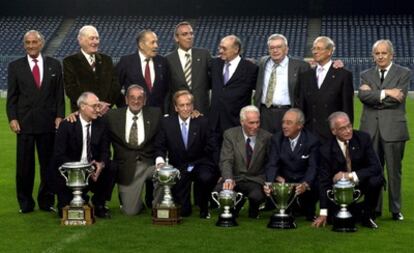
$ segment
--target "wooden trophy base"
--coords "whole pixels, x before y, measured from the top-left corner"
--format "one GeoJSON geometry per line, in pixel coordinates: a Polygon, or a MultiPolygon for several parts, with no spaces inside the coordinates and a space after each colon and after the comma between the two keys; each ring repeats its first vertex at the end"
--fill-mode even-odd
{"type": "Polygon", "coordinates": [[[90,225],[94,223],[95,221],[93,208],[91,206],[87,205],[83,205],[83,207],[73,207],[67,206],[62,209],[62,216],[61,225],[77,226],[90,225]]]}
{"type": "Polygon", "coordinates": [[[181,211],[181,207],[180,206],[170,207],[162,207],[158,206],[158,207],[153,208],[152,212],[153,214],[153,219],[152,217],[153,224],[162,225],[173,225],[178,224],[182,222],[182,218],[180,215],[181,211]]]}

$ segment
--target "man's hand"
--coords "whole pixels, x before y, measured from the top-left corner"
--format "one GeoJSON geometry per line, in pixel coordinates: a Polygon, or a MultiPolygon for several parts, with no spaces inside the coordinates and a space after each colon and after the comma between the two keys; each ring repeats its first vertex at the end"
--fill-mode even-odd
{"type": "Polygon", "coordinates": [[[58,129],[60,124],[63,119],[61,117],[57,117],[55,120],[55,129],[58,129]]]}
{"type": "Polygon", "coordinates": [[[305,182],[302,183],[297,185],[295,189],[296,196],[297,195],[299,195],[304,193],[309,187],[307,183],[305,182]]]}
{"type": "Polygon", "coordinates": [[[265,183],[264,187],[263,185],[263,190],[266,196],[270,196],[271,192],[272,191],[269,183],[265,183]]]}
{"type": "Polygon", "coordinates": [[[342,68],[344,67],[344,63],[339,59],[336,60],[332,62],[334,63],[332,64],[333,68],[337,69],[342,68]]]}
{"type": "Polygon", "coordinates": [[[193,110],[190,117],[193,118],[191,119],[198,118],[199,116],[203,116],[204,115],[197,110],[193,110]]]}
{"type": "Polygon", "coordinates": [[[20,126],[18,120],[14,119],[15,120],[11,120],[9,124],[10,128],[14,133],[19,134],[21,129],[20,130],[20,126]]]}
{"type": "Polygon", "coordinates": [[[98,116],[103,116],[110,108],[110,104],[106,102],[102,101],[98,102],[100,103],[100,110],[98,114],[100,115],[98,116]]]}
{"type": "Polygon", "coordinates": [[[93,161],[92,163],[95,167],[96,168],[94,172],[92,172],[91,176],[92,180],[96,182],[103,169],[105,165],[103,162],[99,162],[93,161]]]}
{"type": "Polygon", "coordinates": [[[322,215],[320,216],[313,221],[312,226],[317,228],[321,227],[325,227],[325,226],[327,222],[327,216],[324,216],[322,215]]]}
{"type": "Polygon", "coordinates": [[[160,163],[156,164],[155,169],[156,167],[157,172],[158,171],[166,164],[164,163],[160,163]]]}
{"type": "Polygon", "coordinates": [[[362,84],[359,88],[360,91],[371,91],[371,87],[367,84],[362,84]]]}
{"type": "Polygon", "coordinates": [[[234,180],[228,179],[224,181],[223,186],[223,190],[233,190],[233,188],[234,188],[236,184],[234,180]]]}
{"type": "Polygon", "coordinates": [[[281,183],[285,183],[285,179],[283,177],[279,176],[277,176],[275,180],[276,182],[281,183]]]}
{"type": "Polygon", "coordinates": [[[393,98],[400,102],[402,102],[404,98],[404,94],[401,89],[395,88],[391,89],[385,89],[384,92],[385,90],[385,95],[393,98]]]}
{"type": "Polygon", "coordinates": [[[80,115],[79,114],[79,111],[74,111],[76,112],[71,113],[65,117],[65,120],[71,123],[73,123],[77,121],[76,116],[80,115]]]}
{"type": "Polygon", "coordinates": [[[346,178],[346,173],[341,171],[337,173],[336,173],[333,178],[333,182],[335,183],[341,179],[342,178],[346,178]]]}

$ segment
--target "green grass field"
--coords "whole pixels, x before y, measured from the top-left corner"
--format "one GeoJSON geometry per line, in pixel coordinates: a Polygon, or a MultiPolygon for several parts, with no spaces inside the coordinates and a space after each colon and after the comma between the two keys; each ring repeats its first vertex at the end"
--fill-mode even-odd
{"type": "MultiPolygon", "coordinates": [[[[110,220],[98,219],[96,224],[86,227],[65,227],[60,225],[57,215],[37,210],[29,214],[19,214],[15,190],[15,137],[9,129],[5,112],[5,99],[0,99],[0,171],[0,252],[279,252],[319,252],[339,253],[346,252],[413,252],[414,244],[413,236],[414,226],[414,176],[413,155],[414,149],[412,141],[407,143],[403,172],[403,212],[405,216],[405,220],[401,222],[391,220],[387,207],[387,198],[385,198],[383,216],[377,220],[379,230],[372,230],[359,226],[359,231],[355,233],[340,233],[332,232],[330,227],[318,229],[310,227],[310,223],[301,218],[297,218],[298,228],[290,231],[273,230],[266,228],[270,212],[262,213],[259,220],[249,220],[245,210],[238,220],[240,226],[232,228],[219,228],[214,225],[218,214],[213,211],[213,218],[209,220],[200,220],[195,210],[193,217],[184,219],[183,224],[176,226],[160,226],[152,225],[149,210],[135,217],[128,217],[121,214],[118,207],[119,203],[116,197],[109,203],[113,216],[110,220]]],[[[410,131],[412,138],[414,134],[413,99],[409,99],[407,103],[410,131]]],[[[361,106],[356,98],[356,127],[358,127],[361,106]]]]}

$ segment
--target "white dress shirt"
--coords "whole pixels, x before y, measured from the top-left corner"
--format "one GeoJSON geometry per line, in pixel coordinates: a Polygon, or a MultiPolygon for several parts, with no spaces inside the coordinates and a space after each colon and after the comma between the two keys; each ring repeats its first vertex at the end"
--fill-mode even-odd
{"type": "Polygon", "coordinates": [[[322,66],[318,64],[316,70],[318,83],[318,87],[320,88],[332,64],[332,60],[331,60],[326,63],[326,64],[322,66]],[[323,70],[320,70],[321,69],[323,70]]]}
{"type": "MultiPolygon", "coordinates": [[[[288,80],[288,70],[289,58],[285,57],[279,65],[276,70],[277,80],[273,96],[272,105],[291,105],[289,93],[288,80]]],[[[269,59],[265,65],[264,80],[263,87],[263,91],[261,100],[262,104],[265,104],[269,82],[272,71],[273,65],[275,64],[273,60],[269,59]]]]}
{"type": "MultiPolygon", "coordinates": [[[[229,80],[230,80],[237,68],[239,63],[240,63],[241,59],[241,58],[238,54],[238,56],[229,62],[230,63],[229,70],[229,80]]],[[[223,67],[223,75],[224,75],[226,67],[226,62],[223,67]]]]}
{"type": "MultiPolygon", "coordinates": [[[[142,109],[136,116],[138,117],[137,121],[138,146],[139,144],[140,146],[143,142],[145,138],[144,122],[143,118],[142,109]]],[[[129,139],[131,127],[134,121],[133,120],[133,116],[134,118],[135,114],[132,113],[129,108],[126,111],[126,115],[125,134],[125,139],[127,143],[129,143],[129,139]]]]}
{"type": "MultiPolygon", "coordinates": [[[[151,81],[152,87],[154,82],[155,78],[155,75],[154,62],[152,58],[149,58],[149,65],[151,81]]],[[[143,77],[145,78],[145,70],[147,62],[146,59],[147,57],[142,54],[141,51],[138,51],[140,57],[141,63],[141,69],[143,77]]]]}
{"type": "Polygon", "coordinates": [[[186,54],[190,54],[190,60],[192,57],[192,49],[190,49],[187,51],[182,50],[184,49],[178,48],[177,52],[178,52],[179,59],[183,70],[184,72],[186,61],[187,63],[187,59],[186,54]]]}
{"type": "Polygon", "coordinates": [[[81,114],[80,113],[79,117],[82,128],[82,145],[81,162],[88,162],[87,155],[87,124],[90,124],[89,131],[89,136],[92,136],[92,132],[91,134],[92,128],[92,121],[89,122],[83,119],[81,114]]]}

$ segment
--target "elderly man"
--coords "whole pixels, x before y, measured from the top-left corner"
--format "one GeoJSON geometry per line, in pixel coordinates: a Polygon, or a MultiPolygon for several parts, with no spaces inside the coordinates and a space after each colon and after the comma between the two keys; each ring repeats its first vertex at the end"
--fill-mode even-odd
{"type": "Polygon", "coordinates": [[[143,204],[141,199],[141,195],[145,181],[152,178],[154,165],[154,150],[153,146],[156,134],[158,131],[161,112],[159,108],[146,106],[146,97],[145,90],[142,86],[136,85],[130,85],[126,91],[125,100],[127,107],[119,108],[109,111],[105,116],[108,124],[110,140],[114,150],[114,156],[113,160],[118,168],[118,187],[121,203],[121,210],[128,215],[137,215],[143,208],[143,204]]]}
{"type": "MultiPolygon", "coordinates": [[[[373,140],[374,148],[378,155],[383,166],[386,165],[387,170],[389,201],[389,210],[392,214],[394,220],[403,220],[404,218],[401,212],[401,185],[402,161],[404,153],[405,143],[409,139],[409,135],[406,118],[405,103],[411,76],[410,70],[392,62],[394,51],[391,41],[387,40],[377,40],[372,47],[372,53],[376,66],[361,73],[361,83],[358,96],[363,104],[363,109],[361,118],[360,129],[369,133],[373,140]]],[[[378,215],[382,213],[382,195],[377,208],[378,215]]]]}
{"type": "Polygon", "coordinates": [[[67,187],[63,177],[59,174],[58,169],[63,163],[80,161],[85,162],[91,162],[96,168],[89,181],[89,187],[83,191],[85,196],[89,190],[95,192],[91,200],[94,206],[95,216],[103,218],[111,218],[110,210],[105,206],[105,201],[110,198],[115,175],[110,168],[109,163],[110,151],[106,125],[100,116],[99,117],[102,106],[97,96],[91,92],[85,92],[80,95],[77,101],[79,115],[76,116],[76,121],[72,122],[66,120],[61,123],[56,135],[53,169],[55,174],[55,182],[58,200],[59,215],[62,215],[62,208],[69,204],[72,198],[72,190],[67,187]]]}
{"type": "Polygon", "coordinates": [[[26,56],[10,63],[8,69],[7,114],[11,130],[16,133],[17,141],[16,166],[16,185],[17,197],[21,213],[33,212],[35,204],[32,196],[35,176],[35,145],[37,149],[40,168],[40,184],[37,199],[38,205],[41,210],[49,211],[53,210],[54,202],[54,197],[46,181],[47,168],[52,157],[55,132],[64,116],[65,110],[62,71],[61,65],[58,60],[41,55],[44,44],[44,37],[39,31],[31,30],[24,35],[23,44],[26,51],[26,56]]]}
{"type": "MultiPolygon", "coordinates": [[[[260,128],[260,113],[257,107],[250,105],[242,108],[240,112],[240,122],[241,126],[231,128],[225,131],[224,138],[221,150],[219,165],[222,177],[216,188],[217,190],[228,189],[243,193],[249,200],[249,211],[248,216],[251,218],[258,218],[259,214],[259,205],[266,199],[262,188],[265,181],[265,174],[264,167],[267,161],[268,146],[271,137],[270,133],[260,128]]],[[[236,216],[245,202],[243,199],[236,207],[236,216]]]]}
{"type": "MultiPolygon", "coordinates": [[[[292,183],[297,183],[296,190],[298,197],[299,205],[294,205],[293,208],[298,213],[302,213],[308,221],[313,221],[315,214],[315,206],[318,199],[319,187],[318,189],[317,175],[320,159],[319,149],[320,143],[317,137],[307,130],[303,128],[305,120],[303,113],[298,109],[292,108],[285,113],[282,120],[282,130],[274,135],[271,140],[269,155],[269,160],[265,168],[267,182],[292,183]]],[[[270,188],[266,186],[263,188],[268,195],[270,192],[270,188]]]]}
{"type": "Polygon", "coordinates": [[[327,123],[327,119],[330,114],[336,111],[343,111],[348,114],[352,124],[353,120],[353,98],[354,92],[352,80],[352,73],[343,68],[334,69],[331,59],[335,49],[335,44],[329,37],[321,36],[314,40],[312,49],[313,57],[317,65],[316,69],[309,70],[300,75],[298,88],[299,98],[297,101],[297,107],[301,109],[304,113],[306,118],[305,127],[319,137],[322,143],[328,141],[331,137],[331,132],[327,123]]]}
{"type": "Polygon", "coordinates": [[[382,170],[378,157],[373,148],[370,136],[366,133],[352,129],[352,124],[347,114],[343,112],[335,112],[328,117],[329,124],[333,137],[321,147],[321,166],[319,171],[320,191],[320,216],[314,221],[313,226],[317,227],[326,225],[328,215],[332,218],[338,209],[327,197],[327,190],[332,189],[332,185],[342,178],[350,179],[365,197],[361,208],[354,211],[361,211],[361,221],[363,226],[374,229],[379,228],[375,222],[375,209],[380,191],[384,181],[382,170]]]}
{"type": "Polygon", "coordinates": [[[76,103],[77,99],[83,92],[88,91],[93,92],[100,98],[101,102],[104,106],[101,111],[102,114],[106,112],[108,108],[115,104],[120,95],[120,87],[117,80],[111,57],[98,52],[98,50],[100,39],[98,32],[95,27],[88,25],[82,27],[79,31],[78,40],[81,50],[79,53],[66,57],[63,61],[64,82],[66,94],[70,100],[72,113],[78,109],[76,103]]]}

